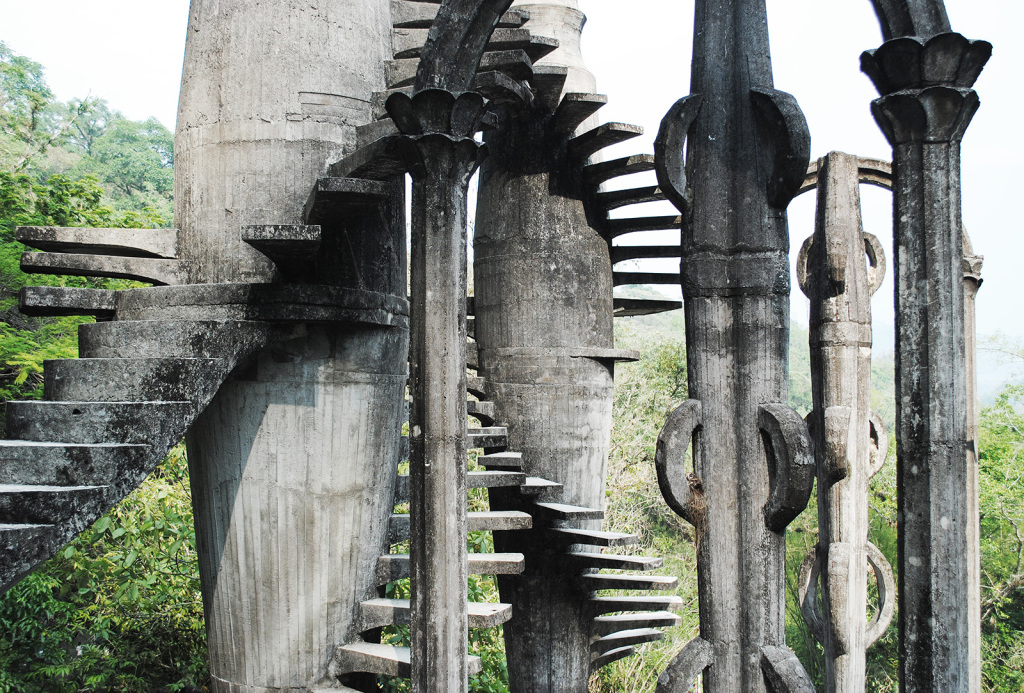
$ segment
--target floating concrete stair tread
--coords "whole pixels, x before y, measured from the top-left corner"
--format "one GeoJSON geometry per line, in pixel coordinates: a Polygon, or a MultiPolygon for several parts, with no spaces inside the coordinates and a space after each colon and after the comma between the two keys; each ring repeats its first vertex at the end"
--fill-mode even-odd
{"type": "Polygon", "coordinates": [[[163,229],[107,228],[80,227],[31,226],[21,226],[16,229],[15,239],[30,247],[47,252],[132,257],[147,257],[171,259],[177,259],[177,230],[172,228],[163,229]]]}
{"type": "Polygon", "coordinates": [[[64,543],[59,535],[59,529],[53,524],[22,524],[0,523],[0,592],[4,591],[16,583],[18,579],[33,568],[47,559],[64,543]]]}
{"type": "Polygon", "coordinates": [[[533,506],[551,519],[562,520],[580,520],[603,519],[604,515],[603,510],[566,504],[550,502],[535,502],[533,506]]]}
{"type": "Polygon", "coordinates": [[[635,648],[631,646],[624,646],[607,651],[602,654],[593,653],[590,668],[591,673],[607,665],[624,658],[635,654],[635,648]]]}
{"type": "MultiPolygon", "coordinates": [[[[431,0],[391,0],[391,13],[393,26],[397,28],[429,28],[436,18],[440,2],[431,0]]],[[[501,28],[512,27],[519,27],[529,19],[529,12],[524,10],[510,9],[499,20],[497,27],[501,28]]]]}
{"type": "Polygon", "coordinates": [[[568,74],[568,68],[565,66],[545,64],[534,65],[534,74],[531,82],[535,92],[535,98],[541,105],[546,112],[552,112],[557,108],[568,74]]]}
{"type": "MultiPolygon", "coordinates": [[[[374,141],[389,136],[395,136],[401,134],[396,125],[390,117],[387,117],[373,120],[368,123],[356,126],[356,147],[361,148],[370,144],[374,141]]],[[[305,214],[303,218],[309,220],[305,214]]],[[[306,205],[308,210],[309,204],[306,205]]]]}
{"type": "Polygon", "coordinates": [[[128,257],[108,255],[76,254],[38,252],[26,252],[22,254],[20,266],[22,271],[28,273],[65,275],[91,277],[118,278],[151,283],[157,285],[179,285],[187,283],[187,275],[181,260],[146,257],[128,257]]]}
{"type": "Polygon", "coordinates": [[[596,616],[616,612],[681,610],[683,603],[682,597],[674,595],[658,595],[656,596],[642,596],[610,597],[604,596],[592,597],[589,602],[592,612],[596,616]]]}
{"type": "Polygon", "coordinates": [[[613,301],[613,317],[631,317],[661,313],[681,309],[683,305],[681,301],[624,298],[615,297],[613,301]]]}
{"type": "Polygon", "coordinates": [[[679,272],[669,273],[639,272],[612,272],[614,286],[655,284],[660,285],[669,285],[678,284],[682,281],[679,272]]]}
{"type": "Polygon", "coordinates": [[[475,342],[467,342],[466,347],[467,363],[467,367],[473,370],[479,370],[479,352],[477,343],[475,342]]]}
{"type": "MultiPolygon", "coordinates": [[[[527,479],[522,472],[502,471],[468,471],[467,476],[467,488],[487,488],[519,486],[527,479]]],[[[407,502],[410,496],[409,491],[409,474],[398,474],[396,482],[395,502],[407,502]]]]}
{"type": "Polygon", "coordinates": [[[403,145],[394,141],[398,134],[392,120],[382,121],[385,125],[390,123],[391,127],[377,127],[377,131],[369,133],[372,137],[364,144],[362,140],[352,155],[334,165],[339,172],[350,168],[364,177],[336,175],[318,178],[304,206],[302,217],[306,224],[330,223],[353,210],[378,206],[395,195],[395,188],[386,181],[403,174],[407,164],[402,156],[403,145]],[[383,146],[373,147],[378,140],[387,141],[383,146]]]}
{"type": "Polygon", "coordinates": [[[608,239],[613,239],[630,233],[662,230],[675,230],[681,228],[681,215],[663,215],[661,216],[646,216],[629,218],[607,219],[602,225],[601,230],[602,236],[608,239]]]}
{"type": "Polygon", "coordinates": [[[551,528],[550,531],[560,538],[568,540],[572,543],[608,547],[618,547],[638,544],[639,539],[637,535],[566,527],[567,528],[551,528]]]}
{"type": "Polygon", "coordinates": [[[491,401],[481,401],[469,400],[467,403],[467,414],[479,420],[486,427],[493,425],[495,413],[495,404],[491,401]]]}
{"type": "MultiPolygon", "coordinates": [[[[505,73],[514,80],[529,79],[532,75],[532,62],[527,52],[521,49],[487,51],[482,56],[478,72],[500,71],[505,73]]],[[[385,62],[386,85],[388,89],[393,89],[413,85],[419,63],[419,58],[402,58],[385,62]]]]}
{"type": "Polygon", "coordinates": [[[97,444],[114,440],[124,443],[146,444],[163,441],[168,438],[179,439],[196,413],[196,406],[190,401],[164,402],[79,402],[27,400],[8,402],[6,408],[6,432],[11,438],[30,441],[52,441],[56,438],[66,443],[97,444]]]}
{"type": "Polygon", "coordinates": [[[677,258],[681,257],[681,250],[678,244],[672,245],[624,245],[614,246],[610,248],[610,252],[612,264],[628,260],[639,259],[664,258],[677,258]]]}
{"type": "MultiPolygon", "coordinates": [[[[558,48],[558,43],[556,39],[534,35],[529,29],[518,27],[514,28],[500,27],[493,31],[485,48],[486,52],[513,50],[523,50],[535,62],[558,48]]],[[[398,59],[409,58],[418,58],[421,54],[429,32],[429,28],[397,28],[392,31],[394,58],[398,59]]]]}
{"type": "Polygon", "coordinates": [[[47,400],[110,402],[143,401],[197,401],[211,395],[219,386],[226,373],[226,362],[222,359],[192,358],[82,358],[76,359],[48,360],[44,362],[44,395],[47,400]]]}
{"type": "Polygon", "coordinates": [[[591,574],[577,577],[586,589],[595,591],[604,590],[672,590],[678,586],[678,579],[669,576],[635,575],[615,575],[591,574]]]}
{"type": "Polygon", "coordinates": [[[617,122],[611,122],[600,125],[569,140],[568,145],[568,152],[571,157],[582,160],[609,146],[627,141],[643,134],[643,127],[617,122]]]}
{"type": "MultiPolygon", "coordinates": [[[[374,181],[385,181],[404,174],[408,168],[409,140],[399,135],[394,135],[381,138],[355,150],[347,156],[329,167],[330,178],[366,179],[374,181]]],[[[313,215],[307,213],[307,221],[314,221],[313,215]]]]}
{"type": "Polygon", "coordinates": [[[668,611],[657,611],[641,614],[627,614],[595,617],[592,622],[591,635],[595,638],[600,638],[617,632],[636,629],[673,627],[681,624],[682,620],[679,615],[668,611]]]}
{"type": "Polygon", "coordinates": [[[92,485],[71,486],[0,484],[0,523],[51,524],[58,521],[63,522],[71,521],[76,531],[80,531],[97,518],[86,518],[82,512],[86,507],[101,504],[109,487],[92,485]]]}
{"type": "Polygon", "coordinates": [[[525,495],[530,496],[536,496],[546,498],[559,497],[564,489],[563,485],[557,482],[539,477],[532,476],[528,476],[520,487],[520,492],[525,495]]]}
{"type": "MultiPolygon", "coordinates": [[[[410,621],[411,608],[409,599],[396,599],[378,598],[362,602],[360,606],[360,630],[366,630],[391,625],[408,625],[410,621]]],[[[508,621],[512,616],[511,604],[482,602],[466,602],[470,628],[481,629],[494,627],[508,621]]]]}
{"type": "Polygon", "coordinates": [[[652,570],[662,567],[664,563],[663,558],[658,557],[606,554],[592,552],[572,551],[567,555],[590,568],[620,570],[652,570]]]}
{"type": "Polygon", "coordinates": [[[598,94],[570,92],[564,95],[555,110],[551,123],[552,129],[556,132],[565,134],[573,132],[585,121],[598,110],[606,104],[608,100],[607,96],[598,94]]]}
{"type": "MultiPolygon", "coordinates": [[[[510,531],[532,529],[533,519],[530,514],[519,511],[471,511],[467,513],[468,531],[510,531]]],[[[390,515],[388,541],[392,544],[408,539],[410,535],[410,516],[406,513],[397,513],[390,515]]]]}
{"type": "Polygon", "coordinates": [[[517,470],[522,469],[523,464],[522,457],[522,452],[504,451],[481,455],[477,459],[477,463],[490,469],[513,469],[517,470]]]}
{"type": "Polygon", "coordinates": [[[242,241],[253,247],[271,260],[282,272],[289,273],[299,271],[308,267],[313,260],[321,242],[321,227],[317,225],[248,225],[242,227],[240,236],[242,241]]]}
{"type": "Polygon", "coordinates": [[[650,628],[639,628],[635,629],[625,630],[616,632],[600,638],[591,643],[591,651],[595,653],[602,653],[622,647],[657,641],[663,639],[665,635],[663,631],[650,628]]]}
{"type": "Polygon", "coordinates": [[[486,382],[484,378],[479,376],[467,376],[467,392],[479,398],[486,398],[486,382]]]}
{"type": "MultiPolygon", "coordinates": [[[[468,553],[468,565],[469,573],[475,575],[505,575],[522,573],[525,565],[525,556],[520,553],[468,553]]],[[[410,577],[410,559],[408,554],[390,554],[378,557],[376,572],[376,582],[380,585],[410,577]]]]}
{"type": "Polygon", "coordinates": [[[598,206],[606,212],[615,209],[635,204],[663,201],[667,199],[659,186],[644,186],[640,187],[596,193],[595,200],[598,206]]]}
{"type": "Polygon", "coordinates": [[[654,170],[654,156],[647,154],[640,154],[587,165],[583,169],[584,176],[590,185],[596,188],[600,184],[614,178],[654,170]]]}
{"type": "Polygon", "coordinates": [[[61,443],[19,440],[0,440],[0,482],[8,484],[75,487],[99,484],[112,484],[119,480],[123,470],[145,467],[152,449],[147,445],[111,443],[89,444],[61,443]]]}
{"type": "MultiPolygon", "coordinates": [[[[337,648],[333,662],[332,671],[337,675],[349,673],[365,672],[388,676],[411,677],[410,648],[371,643],[356,642],[337,648]]],[[[482,669],[481,658],[467,654],[468,675],[478,674],[482,669]]]]}
{"type": "Polygon", "coordinates": [[[79,359],[112,358],[166,358],[170,359],[193,358],[224,359],[225,363],[233,365],[264,346],[276,334],[284,334],[286,330],[263,322],[238,320],[120,320],[112,322],[83,324],[79,326],[79,359]]]}
{"type": "Polygon", "coordinates": [[[480,427],[480,428],[467,428],[467,447],[471,449],[474,448],[487,448],[504,447],[507,443],[507,429],[504,427],[480,427]]]}
{"type": "Polygon", "coordinates": [[[21,289],[19,295],[19,309],[24,315],[39,317],[80,315],[90,315],[100,319],[110,319],[114,317],[116,309],[116,292],[112,290],[71,287],[27,286],[21,289]]]}

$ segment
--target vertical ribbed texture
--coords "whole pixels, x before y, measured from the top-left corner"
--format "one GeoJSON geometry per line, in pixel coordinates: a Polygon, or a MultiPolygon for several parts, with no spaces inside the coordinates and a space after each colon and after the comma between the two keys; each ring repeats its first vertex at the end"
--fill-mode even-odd
{"type": "Polygon", "coordinates": [[[354,145],[354,127],[369,121],[369,102],[372,91],[384,89],[384,61],[391,59],[389,0],[328,0],[313,4],[291,0],[257,3],[234,0],[192,0],[175,141],[175,220],[180,230],[181,257],[190,263],[191,282],[267,281],[275,272],[268,260],[240,240],[240,227],[249,224],[297,224],[315,179],[354,145]]]}
{"type": "Polygon", "coordinates": [[[356,636],[353,630],[359,602],[374,595],[374,569],[386,536],[398,456],[405,380],[405,332],[395,328],[349,329],[311,329],[309,337],[290,344],[288,353],[267,349],[260,356],[255,380],[227,383],[187,437],[213,676],[233,687],[215,684],[217,692],[311,686],[323,682],[333,649],[356,636]]]}

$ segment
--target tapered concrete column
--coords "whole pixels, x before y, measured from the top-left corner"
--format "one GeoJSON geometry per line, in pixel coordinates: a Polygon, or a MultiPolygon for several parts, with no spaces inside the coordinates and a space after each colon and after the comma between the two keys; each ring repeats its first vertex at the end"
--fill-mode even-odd
{"type": "MultiPolygon", "coordinates": [[[[294,325],[294,339],[265,349],[254,364],[228,381],[187,436],[213,683],[216,693],[260,693],[329,685],[328,665],[336,647],[356,639],[355,624],[359,600],[374,596],[374,562],[384,549],[398,456],[407,365],[407,329],[351,324],[294,325]]],[[[370,122],[370,94],[384,88],[384,62],[391,57],[389,0],[327,0],[319,3],[194,0],[191,7],[176,140],[176,214],[181,252],[193,283],[280,281],[272,263],[240,240],[242,225],[303,224],[303,207],[318,177],[355,145],[354,126],[370,122]]],[[[320,258],[309,258],[315,282],[405,298],[405,243],[400,190],[371,212],[355,210],[344,219],[324,219],[320,258]],[[333,258],[341,247],[349,254],[333,258]]]]}

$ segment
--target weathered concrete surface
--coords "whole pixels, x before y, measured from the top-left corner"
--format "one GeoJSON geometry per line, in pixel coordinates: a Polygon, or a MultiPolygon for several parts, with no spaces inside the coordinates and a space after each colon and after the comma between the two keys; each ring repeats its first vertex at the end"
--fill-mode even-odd
{"type": "MultiPolygon", "coordinates": [[[[896,347],[897,471],[899,512],[899,566],[900,686],[905,693],[970,689],[970,575],[977,546],[968,545],[971,505],[968,499],[968,396],[965,335],[962,220],[960,206],[960,141],[980,102],[972,87],[991,52],[991,45],[946,32],[946,26],[938,26],[919,37],[897,37],[862,55],[862,67],[883,96],[872,103],[873,115],[893,148],[894,227],[897,334],[896,347]]],[[[912,14],[928,3],[922,2],[908,4],[912,14]]]]}
{"type": "MultiPolygon", "coordinates": [[[[537,109],[486,134],[489,156],[481,168],[474,243],[475,315],[481,374],[489,385],[488,398],[495,400],[495,420],[508,426],[510,448],[521,452],[526,473],[563,484],[562,502],[602,510],[611,421],[612,360],[572,356],[581,350],[613,348],[611,267],[607,242],[588,224],[579,169],[586,160],[569,156],[567,141],[575,129],[590,127],[581,117],[568,128],[557,128],[550,111],[538,103],[537,109]]],[[[544,540],[541,532],[496,535],[496,550],[525,552],[528,562],[523,576],[499,579],[502,600],[513,603],[514,618],[504,626],[511,690],[518,692],[586,691],[591,668],[589,591],[565,576],[574,569],[562,556],[565,547],[544,540]]],[[[514,5],[531,13],[525,26],[536,34],[558,38],[560,47],[537,63],[568,70],[561,93],[594,91],[595,83],[580,54],[580,31],[585,19],[574,0],[542,3],[526,2],[514,5]]],[[[494,509],[520,509],[515,494],[491,491],[491,502],[494,509]]],[[[579,524],[599,530],[601,521],[588,520],[579,524]]]]}
{"type": "Polygon", "coordinates": [[[976,255],[965,228],[963,234],[963,268],[965,303],[965,350],[967,393],[967,485],[967,545],[974,550],[967,556],[969,575],[968,610],[969,624],[969,693],[981,693],[981,577],[980,554],[979,446],[978,439],[979,415],[977,359],[976,300],[977,293],[982,283],[981,271],[984,256],[976,255]]]}
{"type": "Polygon", "coordinates": [[[398,457],[399,432],[406,375],[406,331],[397,328],[347,327],[310,327],[305,336],[261,352],[254,370],[225,384],[188,435],[189,456],[214,688],[219,691],[279,690],[327,683],[327,666],[336,646],[356,639],[357,602],[375,595],[373,573],[385,539],[398,457]]]}
{"type": "Polygon", "coordinates": [[[827,692],[862,693],[866,684],[866,649],[889,627],[895,598],[891,569],[877,550],[870,552],[868,507],[870,479],[884,464],[889,435],[870,408],[871,346],[871,296],[881,285],[885,271],[885,256],[877,239],[863,231],[859,191],[860,159],[834,151],[816,162],[817,208],[815,233],[802,246],[797,264],[800,286],[810,300],[810,343],[813,410],[807,419],[815,442],[817,460],[819,543],[805,561],[800,584],[801,605],[811,629],[824,648],[827,692]],[[877,609],[885,615],[868,626],[864,615],[867,610],[869,554],[880,569],[876,570],[882,602],[877,609]]]}
{"type": "Polygon", "coordinates": [[[324,174],[327,162],[339,159],[355,143],[354,126],[368,122],[370,95],[384,87],[384,62],[390,58],[390,0],[329,0],[314,4],[289,1],[256,4],[239,0],[192,0],[175,142],[175,219],[179,227],[181,256],[190,261],[190,282],[267,281],[276,274],[269,260],[240,240],[239,231],[244,224],[300,224],[303,205],[317,177],[324,174]]]}
{"type": "MultiPolygon", "coordinates": [[[[814,474],[808,434],[797,414],[787,407],[789,292],[787,206],[805,176],[810,146],[808,128],[793,97],[773,89],[765,0],[736,0],[725,13],[718,2],[697,0],[690,95],[676,103],[665,118],[654,147],[660,187],[688,221],[682,232],[682,285],[685,303],[689,397],[700,403],[700,416],[689,429],[659,441],[659,482],[697,529],[701,637],[713,646],[713,664],[704,672],[704,689],[710,693],[764,693],[768,690],[761,662],[764,647],[785,647],[785,528],[808,501],[814,474]],[[686,476],[684,462],[688,441],[696,431],[692,473],[686,476]]],[[[798,664],[772,673],[795,690],[802,684],[798,664]]],[[[690,682],[679,682],[673,690],[684,691],[690,682]]]]}
{"type": "Polygon", "coordinates": [[[191,11],[177,127],[175,200],[181,256],[188,265],[190,283],[222,283],[158,295],[136,292],[119,299],[119,318],[216,320],[253,319],[294,322],[290,338],[260,351],[256,364],[227,382],[187,435],[214,691],[235,693],[324,686],[334,682],[327,669],[337,646],[357,640],[358,602],[374,595],[373,567],[384,546],[398,451],[407,356],[404,228],[400,188],[352,196],[348,204],[326,205],[316,220],[307,219],[307,200],[330,163],[355,148],[355,127],[370,122],[370,94],[384,88],[384,64],[391,56],[389,0],[330,0],[320,3],[193,0],[191,11]],[[242,226],[317,224],[321,243],[295,252],[311,252],[306,269],[294,261],[290,278],[316,284],[269,286],[281,276],[270,259],[242,241],[242,226]]]}

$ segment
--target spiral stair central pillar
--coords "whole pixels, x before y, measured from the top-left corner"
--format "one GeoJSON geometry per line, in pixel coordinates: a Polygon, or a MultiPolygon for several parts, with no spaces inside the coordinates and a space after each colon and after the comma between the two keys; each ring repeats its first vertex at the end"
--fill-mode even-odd
{"type": "MultiPolygon", "coordinates": [[[[327,685],[334,648],[354,639],[359,601],[375,595],[373,572],[385,541],[398,457],[406,375],[408,332],[403,328],[326,322],[289,325],[290,337],[262,350],[251,365],[231,377],[187,435],[213,687],[217,693],[288,691],[327,685]]],[[[371,93],[385,87],[385,62],[392,57],[389,0],[331,0],[314,4],[192,0],[176,137],[176,210],[182,256],[205,301],[244,318],[251,288],[287,279],[269,259],[241,240],[243,225],[303,225],[304,204],[329,163],[355,147],[355,127],[369,122],[371,93]]],[[[321,222],[322,239],[315,283],[405,299],[405,248],[401,188],[396,189],[369,212],[321,222]],[[373,264],[328,257],[339,245],[352,257],[373,258],[373,264]]]]}

